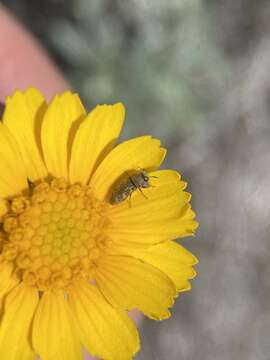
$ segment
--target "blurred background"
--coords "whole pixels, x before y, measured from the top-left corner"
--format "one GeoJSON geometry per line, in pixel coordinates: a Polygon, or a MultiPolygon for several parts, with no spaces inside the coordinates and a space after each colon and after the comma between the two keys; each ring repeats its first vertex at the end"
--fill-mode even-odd
{"type": "Polygon", "coordinates": [[[181,242],[199,258],[198,276],[193,282],[193,291],[181,295],[174,306],[172,319],[159,323],[145,320],[142,329],[142,350],[136,360],[270,360],[270,242],[269,238],[270,196],[270,0],[228,0],[224,1],[206,0],[32,0],[1,0],[42,43],[90,108],[99,103],[124,102],[127,109],[127,120],[123,138],[150,133],[160,138],[169,151],[165,166],[179,170],[189,183],[189,189],[193,195],[193,205],[198,215],[200,227],[196,237],[181,242]]]}

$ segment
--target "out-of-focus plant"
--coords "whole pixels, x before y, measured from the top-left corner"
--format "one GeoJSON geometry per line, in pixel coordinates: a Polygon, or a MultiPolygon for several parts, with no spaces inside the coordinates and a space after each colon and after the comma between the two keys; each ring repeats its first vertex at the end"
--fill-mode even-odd
{"type": "Polygon", "coordinates": [[[210,30],[208,13],[200,0],[173,0],[169,1],[155,0],[131,0],[127,1],[95,0],[75,0],[73,4],[74,21],[56,21],[50,29],[50,35],[55,47],[70,65],[69,76],[74,86],[90,104],[109,102],[120,100],[126,104],[131,125],[128,130],[138,133],[150,131],[167,136],[176,135],[180,129],[204,118],[218,96],[223,80],[220,74],[224,72],[225,65],[215,46],[210,30]]]}
{"type": "Polygon", "coordinates": [[[221,95],[227,66],[215,43],[212,20],[204,0],[66,0],[49,0],[37,3],[33,0],[3,0],[17,15],[43,42],[56,57],[74,87],[91,107],[97,103],[123,101],[127,108],[130,126],[126,131],[125,135],[145,133],[150,132],[159,136],[168,137],[173,141],[178,141],[179,135],[208,117],[213,105],[221,95]]]}

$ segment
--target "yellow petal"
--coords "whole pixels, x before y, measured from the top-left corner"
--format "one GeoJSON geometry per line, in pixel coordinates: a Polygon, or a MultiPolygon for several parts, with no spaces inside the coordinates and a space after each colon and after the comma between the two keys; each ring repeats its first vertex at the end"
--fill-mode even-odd
{"type": "Polygon", "coordinates": [[[33,347],[42,360],[78,360],[82,358],[82,352],[81,347],[73,326],[72,323],[71,313],[63,292],[57,291],[59,292],[45,292],[40,301],[34,318],[32,336],[33,347]]]}
{"type": "Polygon", "coordinates": [[[183,191],[184,183],[180,181],[180,176],[177,172],[170,170],[161,170],[149,174],[150,177],[149,188],[142,189],[143,195],[138,190],[133,193],[130,199],[128,199],[117,205],[114,205],[109,208],[108,215],[112,224],[116,227],[128,225],[143,226],[147,223],[152,222],[157,222],[181,217],[188,209],[187,205],[190,200],[190,194],[183,191]]]}
{"type": "Polygon", "coordinates": [[[9,293],[5,301],[5,306],[4,313],[0,328],[0,359],[16,360],[27,359],[34,359],[34,354],[29,343],[29,335],[32,318],[38,302],[38,292],[33,288],[28,287],[23,284],[20,284],[9,293]]]}
{"type": "Polygon", "coordinates": [[[80,330],[81,341],[89,353],[105,360],[130,360],[135,353],[139,350],[139,338],[136,328],[133,323],[124,312],[115,309],[105,300],[96,287],[83,281],[74,285],[69,295],[70,306],[80,330]]]}
{"type": "Polygon", "coordinates": [[[70,155],[73,131],[75,129],[79,122],[85,114],[85,110],[78,96],[67,91],[61,95],[56,95],[48,106],[46,113],[45,111],[41,132],[41,140],[45,162],[49,173],[54,176],[68,179],[68,159],[70,155]]]}
{"type": "Polygon", "coordinates": [[[0,198],[0,222],[4,221],[3,220],[3,218],[7,213],[9,209],[8,202],[8,201],[0,198]]]}
{"type": "Polygon", "coordinates": [[[166,153],[165,149],[160,147],[160,141],[149,136],[144,136],[123,142],[113,149],[98,167],[90,181],[90,185],[93,189],[97,198],[102,200],[107,196],[110,189],[117,180],[127,172],[133,170],[150,169],[154,169],[159,167],[164,158],[166,153]]]}
{"type": "Polygon", "coordinates": [[[18,358],[20,360],[36,360],[36,356],[32,349],[28,346],[26,347],[24,347],[18,358]]]}
{"type": "Polygon", "coordinates": [[[18,145],[15,139],[12,135],[7,127],[0,122],[0,171],[1,175],[0,180],[0,197],[4,197],[3,198],[17,194],[28,186],[27,181],[27,175],[26,170],[23,164],[21,155],[19,150],[18,145]]]}
{"type": "Polygon", "coordinates": [[[4,307],[3,305],[4,303],[5,296],[17,285],[19,281],[17,277],[13,275],[13,265],[10,263],[2,263],[0,266],[0,280],[1,278],[0,287],[0,315],[2,315],[4,307]]]}
{"type": "Polygon", "coordinates": [[[11,263],[2,263],[0,266],[0,280],[1,278],[0,287],[0,308],[2,311],[2,301],[4,296],[13,288],[17,285],[19,280],[13,274],[13,267],[11,263]]]}
{"type": "Polygon", "coordinates": [[[165,241],[193,235],[195,231],[199,224],[193,219],[195,215],[191,209],[188,209],[187,214],[184,216],[178,219],[167,220],[158,222],[142,223],[132,223],[128,224],[116,225],[111,224],[106,228],[106,232],[107,236],[117,244],[122,245],[120,246],[130,243],[134,244],[147,245],[152,245],[160,243],[165,241]]]}
{"type": "Polygon", "coordinates": [[[120,103],[119,103],[112,106],[108,105],[97,106],[85,119],[81,124],[76,134],[72,147],[72,151],[70,163],[70,183],[79,182],[85,185],[88,181],[92,174],[99,164],[114,146],[115,142],[119,135],[123,124],[125,112],[124,106],[120,103]]]}
{"type": "Polygon", "coordinates": [[[176,287],[177,291],[183,291],[191,289],[188,280],[196,277],[196,273],[192,267],[194,265],[198,262],[197,258],[182,246],[173,241],[167,241],[167,242],[153,246],[144,249],[128,248],[121,252],[126,254],[142,260],[156,267],[166,274],[174,283],[176,287]]]}
{"type": "Polygon", "coordinates": [[[29,88],[26,92],[16,91],[12,96],[7,98],[6,102],[6,106],[3,118],[3,122],[7,126],[17,142],[27,174],[28,178],[33,181],[47,176],[47,171],[43,161],[41,155],[37,142],[36,129],[38,124],[41,120],[43,112],[46,106],[45,100],[42,94],[37,90],[33,88],[29,88]]]}
{"type": "Polygon", "coordinates": [[[127,310],[131,310],[137,308],[149,317],[158,320],[167,318],[171,315],[167,308],[173,306],[173,299],[176,293],[175,287],[171,280],[166,275],[156,268],[152,266],[134,258],[123,256],[114,256],[106,255],[99,261],[96,277],[97,284],[106,298],[114,306],[127,310]]]}

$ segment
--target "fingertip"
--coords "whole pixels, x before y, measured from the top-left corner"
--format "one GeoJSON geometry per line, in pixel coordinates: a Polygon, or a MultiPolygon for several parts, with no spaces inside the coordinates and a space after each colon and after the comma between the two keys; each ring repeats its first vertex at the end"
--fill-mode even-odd
{"type": "Polygon", "coordinates": [[[70,87],[60,72],[50,59],[46,52],[22,25],[18,23],[12,15],[0,4],[0,22],[1,26],[0,39],[0,101],[3,101],[5,97],[18,88],[23,90],[30,86],[36,87],[43,92],[48,99],[54,94],[65,90],[70,87]]]}

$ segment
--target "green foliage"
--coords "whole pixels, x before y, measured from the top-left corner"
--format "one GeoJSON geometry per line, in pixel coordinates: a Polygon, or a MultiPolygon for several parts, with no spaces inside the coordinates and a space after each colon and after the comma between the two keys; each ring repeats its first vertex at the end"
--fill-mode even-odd
{"type": "Polygon", "coordinates": [[[212,38],[213,30],[207,13],[200,0],[121,0],[117,1],[107,0],[74,0],[72,4],[73,8],[73,19],[61,21],[57,20],[48,30],[55,49],[68,64],[67,69],[68,75],[74,87],[84,98],[91,107],[98,103],[107,103],[122,101],[127,108],[128,124],[125,135],[148,133],[170,138],[177,137],[181,131],[207,118],[208,113],[219,96],[226,68],[212,38]]]}

